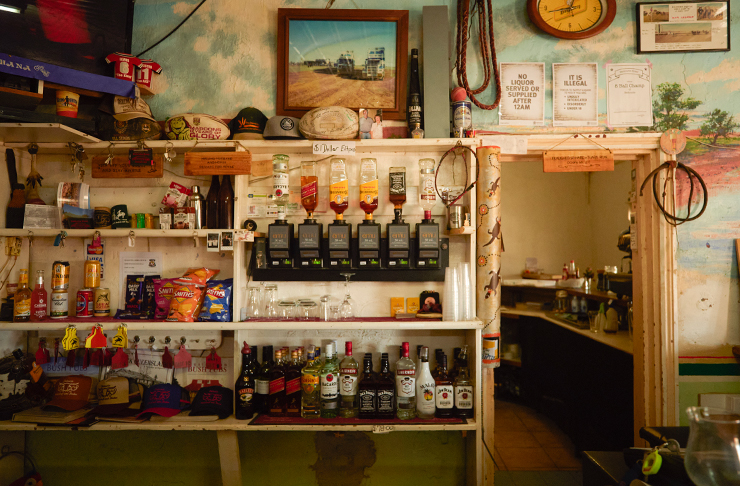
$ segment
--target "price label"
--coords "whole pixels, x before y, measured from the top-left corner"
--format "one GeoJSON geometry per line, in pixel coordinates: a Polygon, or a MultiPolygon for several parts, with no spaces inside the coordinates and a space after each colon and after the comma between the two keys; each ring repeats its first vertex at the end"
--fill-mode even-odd
{"type": "Polygon", "coordinates": [[[372,432],[376,434],[387,434],[395,430],[395,426],[393,425],[373,425],[373,427],[372,432]]]}
{"type": "Polygon", "coordinates": [[[313,143],[313,155],[356,155],[356,142],[352,141],[317,141],[313,143]]]}

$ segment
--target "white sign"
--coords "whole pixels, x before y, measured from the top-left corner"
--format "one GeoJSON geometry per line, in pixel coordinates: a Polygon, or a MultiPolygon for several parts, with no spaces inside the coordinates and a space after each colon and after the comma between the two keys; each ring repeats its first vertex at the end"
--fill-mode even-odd
{"type": "Polygon", "coordinates": [[[118,253],[119,259],[119,308],[125,308],[125,298],[127,286],[126,281],[128,275],[163,275],[163,258],[161,252],[130,252],[127,251],[118,253]]]}
{"type": "Polygon", "coordinates": [[[598,126],[598,63],[553,63],[553,126],[598,126]]]}
{"type": "Polygon", "coordinates": [[[651,79],[651,71],[648,64],[637,64],[624,63],[620,64],[609,64],[606,69],[607,79],[607,123],[609,127],[653,126],[651,79]]]}
{"type": "Polygon", "coordinates": [[[487,136],[482,139],[482,146],[498,146],[501,150],[501,154],[521,154],[526,155],[528,148],[528,136],[502,135],[499,136],[487,136]]]}
{"type": "Polygon", "coordinates": [[[539,126],[544,125],[545,95],[545,63],[509,63],[501,62],[500,66],[502,95],[499,111],[499,125],[508,125],[539,126]]]}
{"type": "Polygon", "coordinates": [[[356,141],[314,141],[312,145],[314,155],[356,155],[356,141]]]}
{"type": "Polygon", "coordinates": [[[373,425],[373,429],[372,432],[376,434],[387,434],[395,430],[395,426],[393,425],[373,425]]]}

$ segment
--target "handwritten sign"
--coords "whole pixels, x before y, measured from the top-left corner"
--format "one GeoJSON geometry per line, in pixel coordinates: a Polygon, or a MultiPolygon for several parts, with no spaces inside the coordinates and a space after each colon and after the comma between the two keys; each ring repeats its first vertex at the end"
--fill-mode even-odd
{"type": "Polygon", "coordinates": [[[356,155],[356,141],[313,141],[313,155],[356,155]]]}
{"type": "Polygon", "coordinates": [[[273,176],[273,164],[272,159],[264,159],[262,160],[252,160],[251,165],[251,175],[254,177],[273,176]]]}
{"type": "Polygon", "coordinates": [[[190,153],[185,153],[184,160],[184,175],[251,175],[251,163],[252,157],[250,152],[210,152],[190,153]]]}
{"type": "Polygon", "coordinates": [[[614,158],[613,153],[609,150],[579,150],[575,151],[557,150],[543,152],[543,168],[544,172],[581,172],[614,171],[614,158]]]}
{"type": "Polygon", "coordinates": [[[107,165],[108,156],[96,156],[92,158],[92,178],[159,178],[163,177],[163,156],[159,155],[153,156],[153,166],[132,166],[127,155],[121,156],[114,156],[107,165]]]}
{"type": "Polygon", "coordinates": [[[395,431],[395,426],[393,425],[373,425],[373,427],[372,432],[376,434],[387,434],[393,431],[395,431]]]}

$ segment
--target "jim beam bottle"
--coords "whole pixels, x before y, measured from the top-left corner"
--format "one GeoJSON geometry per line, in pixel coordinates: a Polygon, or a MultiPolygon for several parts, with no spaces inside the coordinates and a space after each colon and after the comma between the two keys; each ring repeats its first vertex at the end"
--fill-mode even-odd
{"type": "Polygon", "coordinates": [[[468,347],[466,344],[460,351],[457,361],[458,374],[454,381],[454,391],[455,395],[454,404],[455,416],[462,418],[472,418],[474,415],[473,400],[474,402],[474,388],[470,376],[468,364],[468,347]]]}

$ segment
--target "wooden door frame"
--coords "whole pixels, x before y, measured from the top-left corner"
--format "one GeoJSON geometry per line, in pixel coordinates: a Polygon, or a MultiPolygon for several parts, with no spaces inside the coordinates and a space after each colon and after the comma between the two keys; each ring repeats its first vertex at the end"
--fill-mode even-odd
{"type": "MultiPolygon", "coordinates": [[[[639,195],[640,185],[650,172],[664,162],[664,154],[660,149],[658,133],[617,134],[605,133],[581,135],[565,134],[529,135],[527,154],[500,156],[501,163],[524,161],[542,161],[542,153],[559,143],[557,150],[591,150],[598,148],[594,143],[612,151],[616,160],[630,160],[634,171],[632,209],[637,216],[637,249],[633,251],[633,300],[634,326],[633,343],[634,431],[635,445],[645,445],[638,435],[639,428],[646,426],[678,426],[677,284],[677,270],[675,229],[667,223],[660,213],[652,197],[652,188],[646,188],[644,195],[639,195]]],[[[492,383],[485,385],[484,410],[493,411],[492,373],[484,373],[484,378],[492,383]]],[[[493,430],[493,413],[488,413],[484,420],[484,429],[493,430]]],[[[492,448],[494,442],[486,440],[487,447],[492,448]]]]}

